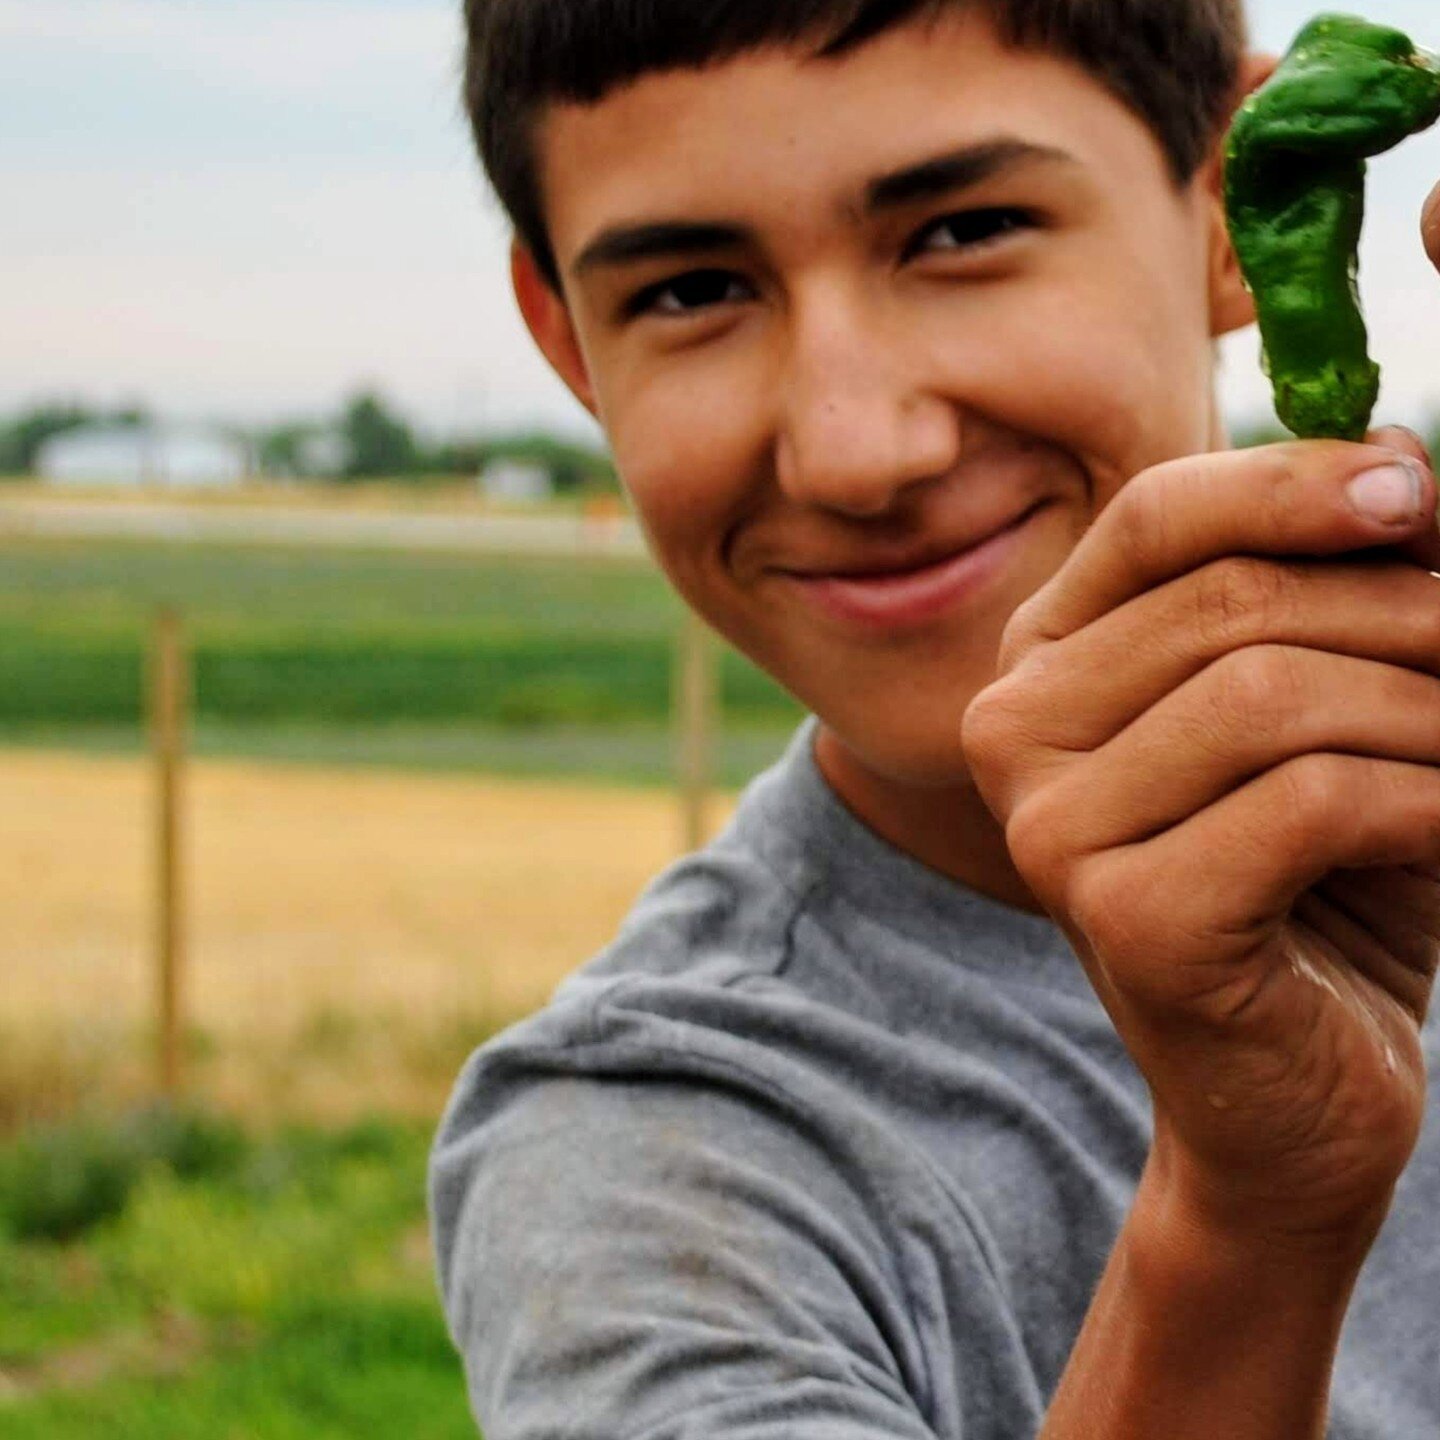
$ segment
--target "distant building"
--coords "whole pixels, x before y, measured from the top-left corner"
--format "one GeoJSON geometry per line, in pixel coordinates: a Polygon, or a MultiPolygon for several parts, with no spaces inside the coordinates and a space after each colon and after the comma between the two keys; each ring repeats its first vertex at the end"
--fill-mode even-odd
{"type": "Polygon", "coordinates": [[[488,463],[480,472],[479,483],[481,491],[488,499],[511,503],[527,503],[549,499],[553,494],[553,483],[549,472],[544,466],[534,463],[508,459],[498,459],[488,463]]]}
{"type": "Polygon", "coordinates": [[[350,448],[345,436],[332,429],[318,429],[301,437],[297,443],[295,453],[297,473],[302,477],[315,478],[334,478],[343,474],[350,459],[350,448]]]}
{"type": "Polygon", "coordinates": [[[133,486],[224,487],[240,484],[250,472],[250,457],[244,443],[204,428],[168,426],[106,426],[81,427],[54,437],[41,447],[36,458],[36,471],[43,479],[59,484],[133,486]]]}

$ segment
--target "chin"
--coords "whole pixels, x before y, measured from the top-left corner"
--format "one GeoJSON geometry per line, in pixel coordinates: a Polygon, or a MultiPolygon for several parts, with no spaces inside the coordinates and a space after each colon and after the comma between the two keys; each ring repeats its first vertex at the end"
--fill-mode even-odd
{"type": "Polygon", "coordinates": [[[951,714],[932,710],[924,714],[858,715],[852,712],[831,717],[821,713],[819,717],[842,747],[870,773],[894,784],[917,789],[975,789],[961,743],[962,706],[951,714]]]}

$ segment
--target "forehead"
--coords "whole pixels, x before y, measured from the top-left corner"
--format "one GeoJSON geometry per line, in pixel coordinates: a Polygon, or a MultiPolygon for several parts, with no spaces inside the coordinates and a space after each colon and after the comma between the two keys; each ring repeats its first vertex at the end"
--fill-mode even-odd
{"type": "Polygon", "coordinates": [[[1165,184],[1166,166],[1158,140],[1101,83],[1071,61],[1046,53],[1005,47],[984,14],[972,9],[899,26],[838,57],[821,58],[790,48],[765,49],[699,69],[650,74],[592,104],[550,106],[536,131],[536,158],[551,238],[561,265],[597,229],[634,219],[745,214],[754,223],[788,224],[850,203],[870,175],[887,173],[934,152],[1005,136],[1068,152],[1089,169],[1098,188],[1165,184]]]}

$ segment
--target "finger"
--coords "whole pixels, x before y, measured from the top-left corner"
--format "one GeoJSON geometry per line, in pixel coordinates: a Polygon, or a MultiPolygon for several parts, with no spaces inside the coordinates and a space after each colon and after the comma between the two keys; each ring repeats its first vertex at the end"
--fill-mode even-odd
{"type": "Polygon", "coordinates": [[[1229,653],[1166,697],[1101,748],[1063,770],[1016,809],[1011,825],[1047,830],[1057,850],[1073,857],[1139,843],[1195,814],[1264,771],[1311,752],[1333,752],[1440,765],[1440,679],[1395,666],[1296,647],[1264,645],[1229,653]]]}
{"type": "Polygon", "coordinates": [[[1426,442],[1417,432],[1407,426],[1390,423],[1372,430],[1366,437],[1366,444],[1397,451],[1417,460],[1433,473],[1432,459],[1426,442]]]}
{"type": "Polygon", "coordinates": [[[1350,561],[1277,561],[1232,556],[1147,592],[1064,639],[1036,649],[977,698],[966,717],[969,739],[983,752],[982,729],[989,724],[996,735],[1024,735],[1028,748],[1022,758],[1007,741],[994,799],[1006,815],[1038,776],[1103,746],[1158,703],[1222,657],[1255,645],[1282,644],[1378,661],[1440,676],[1440,578],[1409,564],[1358,565],[1350,561]]]}
{"type": "Polygon", "coordinates": [[[1430,765],[1312,752],[1267,771],[1181,823],[1135,847],[1096,855],[1071,874],[1066,904],[1077,925],[1100,946],[1123,949],[1128,936],[1168,936],[1164,965],[1222,968],[1246,958],[1271,939],[1299,896],[1333,870],[1433,864],[1440,859],[1440,771],[1430,765]],[[1204,884],[1196,884],[1196,856],[1205,856],[1204,884]],[[1144,913],[1152,902],[1166,906],[1161,918],[1144,913]]]}
{"type": "Polygon", "coordinates": [[[1440,959],[1440,881],[1409,868],[1398,867],[1334,872],[1316,887],[1318,893],[1377,938],[1389,953],[1420,975],[1433,977],[1440,959]]]}
{"type": "MultiPolygon", "coordinates": [[[[1367,443],[1395,450],[1420,462],[1433,477],[1435,472],[1428,446],[1421,436],[1408,427],[1392,424],[1375,429],[1367,437],[1367,443]]],[[[1424,567],[1428,572],[1440,571],[1440,531],[1433,527],[1423,527],[1419,532],[1398,544],[1396,548],[1405,558],[1424,567]]]]}
{"type": "Polygon", "coordinates": [[[1422,1022],[1431,999],[1435,972],[1433,957],[1416,965],[1408,957],[1415,949],[1408,939],[1399,951],[1349,904],[1342,903],[1326,879],[1297,898],[1292,916],[1323,938],[1343,957],[1348,965],[1386,991],[1422,1022]]]}
{"type": "Polygon", "coordinates": [[[1427,254],[1434,265],[1440,270],[1440,185],[1437,185],[1430,194],[1423,208],[1421,225],[1422,237],[1427,254]]]}
{"type": "Polygon", "coordinates": [[[1000,673],[1036,644],[1067,636],[1146,590],[1226,555],[1325,556],[1398,543],[1434,523],[1435,479],[1409,455],[1381,447],[1331,442],[1299,442],[1244,451],[1191,457],[1144,472],[1128,483],[1099,516],[1056,576],[1014,613],[1002,645],[1000,673]],[[1388,518],[1377,518],[1360,507],[1366,499],[1388,518]]]}

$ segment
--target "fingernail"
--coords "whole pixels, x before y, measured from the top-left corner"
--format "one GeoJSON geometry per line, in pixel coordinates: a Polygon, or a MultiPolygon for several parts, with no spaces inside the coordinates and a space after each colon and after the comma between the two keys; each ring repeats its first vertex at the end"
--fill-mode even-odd
{"type": "Polygon", "coordinates": [[[1424,480],[1418,464],[1406,458],[1399,458],[1396,463],[1368,470],[1354,477],[1347,486],[1347,497],[1357,512],[1370,520],[1389,525],[1407,524],[1421,513],[1424,501],[1424,480]]]}
{"type": "Polygon", "coordinates": [[[1375,430],[1372,434],[1371,443],[1384,444],[1383,436],[1391,434],[1405,438],[1416,444],[1420,449],[1428,451],[1427,443],[1419,433],[1410,427],[1396,423],[1388,423],[1375,430]]]}

